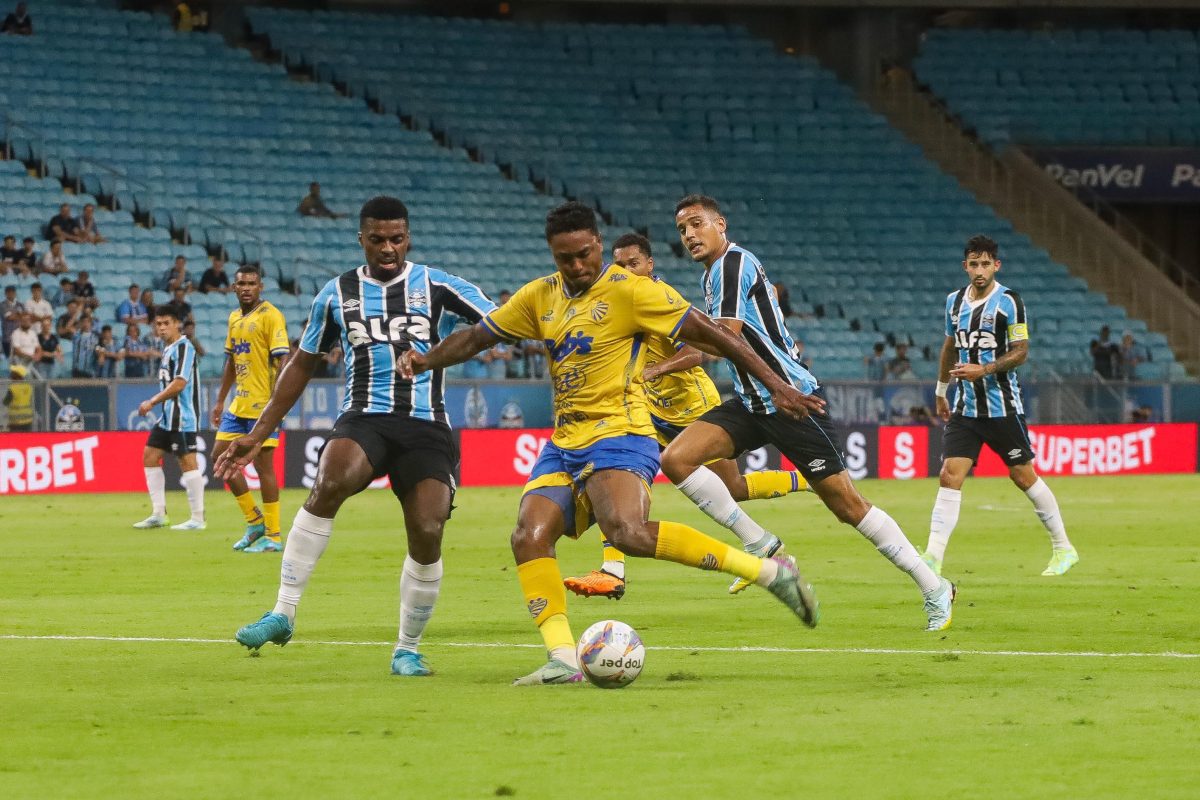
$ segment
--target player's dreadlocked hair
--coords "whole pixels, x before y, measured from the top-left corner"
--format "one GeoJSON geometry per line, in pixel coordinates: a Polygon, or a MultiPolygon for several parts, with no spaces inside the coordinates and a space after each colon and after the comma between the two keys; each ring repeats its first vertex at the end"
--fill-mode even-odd
{"type": "Polygon", "coordinates": [[[600,235],[595,213],[591,208],[577,201],[569,201],[551,210],[546,216],[545,233],[547,240],[560,233],[566,233],[584,230],[600,235]]]}
{"type": "Polygon", "coordinates": [[[364,226],[367,218],[379,220],[402,220],[407,221],[409,217],[407,208],[403,202],[397,198],[385,195],[381,195],[372,198],[363,205],[360,212],[360,226],[364,226]]]}
{"type": "Polygon", "coordinates": [[[635,232],[631,232],[622,235],[615,240],[612,246],[613,250],[634,246],[638,247],[646,258],[652,258],[652,254],[650,241],[644,236],[635,232]]]}
{"type": "Polygon", "coordinates": [[[985,253],[992,257],[993,260],[997,258],[999,246],[997,242],[985,235],[975,235],[969,239],[966,243],[964,251],[964,258],[969,257],[971,253],[985,253]]]}

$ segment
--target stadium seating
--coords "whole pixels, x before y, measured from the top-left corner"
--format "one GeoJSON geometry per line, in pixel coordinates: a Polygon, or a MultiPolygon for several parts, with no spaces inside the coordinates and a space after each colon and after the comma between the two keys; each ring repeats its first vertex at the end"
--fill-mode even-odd
{"type": "MultiPolygon", "coordinates": [[[[138,13],[66,6],[39,21],[39,36],[0,40],[10,79],[5,95],[7,113],[27,127],[9,130],[20,157],[44,160],[51,169],[160,223],[150,230],[128,226],[144,243],[113,243],[93,272],[118,287],[131,276],[160,275],[175,250],[161,230],[187,228],[200,245],[226,248],[235,261],[261,261],[271,276],[302,293],[284,306],[295,333],[304,301],[329,276],[360,260],[353,220],[299,218],[294,209],[312,179],[320,182],[329,205],[350,212],[370,193],[399,193],[413,208],[414,256],[454,270],[495,293],[550,268],[540,233],[544,211],[567,194],[597,204],[614,222],[606,237],[636,225],[652,232],[660,271],[694,301],[699,299],[699,268],[671,254],[673,204],[685,191],[704,190],[723,201],[734,238],[759,254],[773,279],[791,287],[793,303],[805,317],[791,323],[823,378],[861,378],[870,344],[887,337],[936,350],[941,340],[940,310],[947,290],[961,282],[959,247],[968,235],[983,231],[1001,239],[1006,277],[1025,296],[1035,323],[1057,320],[1057,344],[1042,351],[1038,363],[1065,373],[1090,369],[1085,346],[1101,319],[1118,331],[1135,325],[955,183],[815,61],[782,56],[741,30],[699,26],[529,25],[423,17],[249,8],[247,16],[291,65],[307,64],[323,82],[290,80],[285,65],[259,63],[214,35],[174,33],[164,19],[138,13]],[[338,94],[334,79],[356,96],[338,94]]],[[[228,297],[197,299],[199,333],[210,350],[219,351],[228,297]]],[[[917,359],[917,375],[932,377],[934,362],[917,359]]]]}
{"type": "Polygon", "coordinates": [[[989,30],[941,30],[929,32],[914,66],[918,77],[986,141],[1050,145],[1155,145],[1196,146],[1200,141],[1200,43],[1194,30],[1098,30],[1013,31],[989,30]]]}

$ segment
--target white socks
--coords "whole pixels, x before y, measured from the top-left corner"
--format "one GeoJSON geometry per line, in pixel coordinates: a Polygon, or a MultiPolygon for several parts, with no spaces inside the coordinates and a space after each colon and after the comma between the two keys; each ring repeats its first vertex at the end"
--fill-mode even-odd
{"type": "Polygon", "coordinates": [[[701,466],[676,487],[697,505],[699,509],[719,524],[731,530],[742,542],[745,549],[749,549],[760,543],[763,538],[768,535],[766,531],[740,509],[727,488],[719,477],[705,466],[701,466]]]}
{"type": "Polygon", "coordinates": [[[317,561],[325,550],[332,532],[333,520],[316,516],[301,508],[297,513],[287,538],[282,558],[280,587],[274,612],[286,615],[289,621],[294,623],[296,609],[317,561]]]}
{"type": "Polygon", "coordinates": [[[443,573],[443,563],[441,559],[429,565],[421,565],[410,556],[406,556],[400,583],[400,622],[397,649],[416,652],[423,632],[433,613],[440,588],[440,584],[443,573]]]}
{"type": "Polygon", "coordinates": [[[929,537],[926,552],[939,561],[943,559],[947,544],[956,526],[960,512],[962,494],[961,490],[952,489],[941,487],[938,492],[931,518],[929,537]]]}
{"type": "Polygon", "coordinates": [[[152,504],[152,516],[166,517],[165,475],[160,465],[154,467],[144,467],[145,477],[148,491],[152,504]]]}
{"type": "Polygon", "coordinates": [[[192,470],[183,473],[181,477],[185,488],[192,521],[199,522],[204,522],[204,492],[206,480],[201,470],[192,470]]]}
{"type": "Polygon", "coordinates": [[[1046,483],[1040,478],[1025,492],[1034,505],[1036,513],[1048,532],[1054,549],[1068,549],[1072,546],[1067,536],[1057,502],[1053,493],[1046,483]]]}
{"type": "Polygon", "coordinates": [[[922,561],[914,546],[910,543],[899,526],[888,514],[878,507],[873,506],[856,527],[876,548],[885,557],[914,580],[923,593],[927,594],[940,588],[941,580],[928,565],[922,561]]]}

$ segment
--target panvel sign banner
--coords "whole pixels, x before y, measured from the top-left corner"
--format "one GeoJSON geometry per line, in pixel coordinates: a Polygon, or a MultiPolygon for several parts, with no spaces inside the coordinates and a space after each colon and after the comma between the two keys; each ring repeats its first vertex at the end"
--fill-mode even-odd
{"type": "Polygon", "coordinates": [[[1082,189],[1106,200],[1121,202],[1150,202],[1193,203],[1200,202],[1200,150],[1189,148],[1037,148],[1029,154],[1041,165],[1048,175],[1065,187],[1073,190],[1082,189]]]}

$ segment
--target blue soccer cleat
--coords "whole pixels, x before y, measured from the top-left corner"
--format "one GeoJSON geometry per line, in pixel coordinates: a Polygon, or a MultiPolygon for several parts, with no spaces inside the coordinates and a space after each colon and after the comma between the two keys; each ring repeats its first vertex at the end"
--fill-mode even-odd
{"type": "Polygon", "coordinates": [[[274,643],[280,646],[284,646],[291,640],[293,633],[293,626],[285,615],[274,612],[267,612],[257,622],[244,626],[237,631],[235,639],[242,645],[252,650],[257,650],[267,643],[274,643]]]}
{"type": "Polygon", "coordinates": [[[413,651],[397,649],[393,655],[391,665],[391,674],[402,676],[430,676],[434,672],[426,665],[424,656],[413,651]]]}
{"type": "Polygon", "coordinates": [[[256,542],[241,552],[248,553],[280,552],[284,549],[281,542],[268,536],[264,536],[259,538],[256,542]]]}
{"type": "Polygon", "coordinates": [[[265,522],[260,520],[258,523],[248,523],[244,536],[232,546],[235,551],[242,551],[265,535],[266,531],[265,526],[265,522]]]}
{"type": "Polygon", "coordinates": [[[934,632],[945,630],[951,626],[953,605],[957,595],[957,587],[954,583],[943,577],[940,586],[925,596],[924,607],[928,620],[926,632],[934,632]]]}

